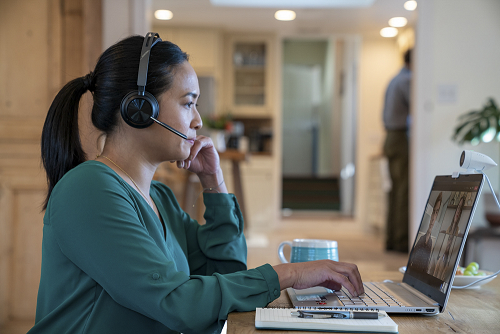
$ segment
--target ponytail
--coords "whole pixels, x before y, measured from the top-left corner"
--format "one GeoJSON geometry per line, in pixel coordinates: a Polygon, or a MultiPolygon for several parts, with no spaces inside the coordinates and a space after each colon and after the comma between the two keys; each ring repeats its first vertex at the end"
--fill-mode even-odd
{"type": "Polygon", "coordinates": [[[89,88],[89,76],[73,79],[61,89],[55,98],[50,107],[43,127],[41,141],[41,152],[42,162],[47,174],[48,190],[46,198],[43,205],[43,209],[46,209],[50,195],[55,185],[63,176],[67,172],[87,159],[82,147],[79,134],[78,121],[78,115],[79,103],[82,96],[89,88]]]}

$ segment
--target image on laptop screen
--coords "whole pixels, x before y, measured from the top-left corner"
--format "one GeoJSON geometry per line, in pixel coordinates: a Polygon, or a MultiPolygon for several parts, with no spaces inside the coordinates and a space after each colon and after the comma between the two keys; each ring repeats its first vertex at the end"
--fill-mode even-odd
{"type": "Polygon", "coordinates": [[[468,229],[468,225],[481,183],[480,179],[474,175],[466,180],[461,176],[461,180],[454,181],[451,177],[437,177],[432,188],[418,233],[409,258],[407,272],[411,276],[444,293],[448,289],[457,258],[464,240],[464,235],[468,229]]]}

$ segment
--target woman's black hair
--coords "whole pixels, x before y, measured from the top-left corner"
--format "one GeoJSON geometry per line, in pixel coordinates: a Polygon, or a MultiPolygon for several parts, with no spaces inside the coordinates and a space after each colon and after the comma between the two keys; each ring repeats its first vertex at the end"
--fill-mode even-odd
{"type": "MultiPolygon", "coordinates": [[[[122,40],[110,47],[100,56],[94,70],[85,76],[69,81],[57,94],[50,107],[44,124],[41,140],[41,150],[42,162],[47,174],[48,190],[43,206],[44,211],[46,209],[51,193],[56,184],[68,171],[87,160],[80,141],[78,122],[78,112],[80,99],[85,92],[90,91],[93,96],[93,104],[91,116],[92,124],[104,133],[110,134],[118,124],[121,100],[128,93],[137,89],[137,78],[141,51],[144,37],[140,36],[132,36],[122,40]]],[[[146,91],[157,97],[169,89],[173,83],[174,68],[188,60],[188,55],[176,45],[166,40],[155,44],[151,51],[148,70],[146,91]]]]}

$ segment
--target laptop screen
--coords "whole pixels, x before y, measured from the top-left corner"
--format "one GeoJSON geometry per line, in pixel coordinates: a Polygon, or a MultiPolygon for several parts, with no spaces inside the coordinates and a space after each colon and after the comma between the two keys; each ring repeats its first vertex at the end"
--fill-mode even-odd
{"type": "Polygon", "coordinates": [[[403,281],[417,289],[443,305],[446,300],[446,296],[451,284],[465,241],[482,186],[483,174],[468,174],[453,178],[449,176],[437,176],[434,181],[414,244],[410,254],[406,272],[403,281]]]}

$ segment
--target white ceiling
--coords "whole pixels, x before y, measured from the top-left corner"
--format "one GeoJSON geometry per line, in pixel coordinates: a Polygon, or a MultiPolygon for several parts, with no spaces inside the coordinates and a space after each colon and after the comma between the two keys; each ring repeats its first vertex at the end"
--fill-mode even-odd
{"type": "Polygon", "coordinates": [[[220,6],[226,6],[257,7],[288,7],[288,9],[293,8],[316,8],[339,7],[352,7],[367,6],[372,4],[374,0],[209,0],[212,4],[220,6]]]}
{"type": "Polygon", "coordinates": [[[221,7],[212,5],[210,0],[153,0],[152,7],[153,12],[158,9],[170,9],[173,13],[173,19],[168,21],[162,21],[155,19],[152,24],[166,26],[214,27],[230,31],[239,31],[272,32],[288,34],[313,33],[317,34],[344,33],[378,34],[380,30],[388,25],[388,19],[397,16],[407,17],[409,27],[415,24],[417,13],[405,10],[403,5],[406,0],[375,0],[371,6],[351,8],[294,8],[293,10],[297,13],[297,17],[294,21],[286,22],[277,21],[274,17],[275,10],[288,8],[265,8],[221,7]]]}

